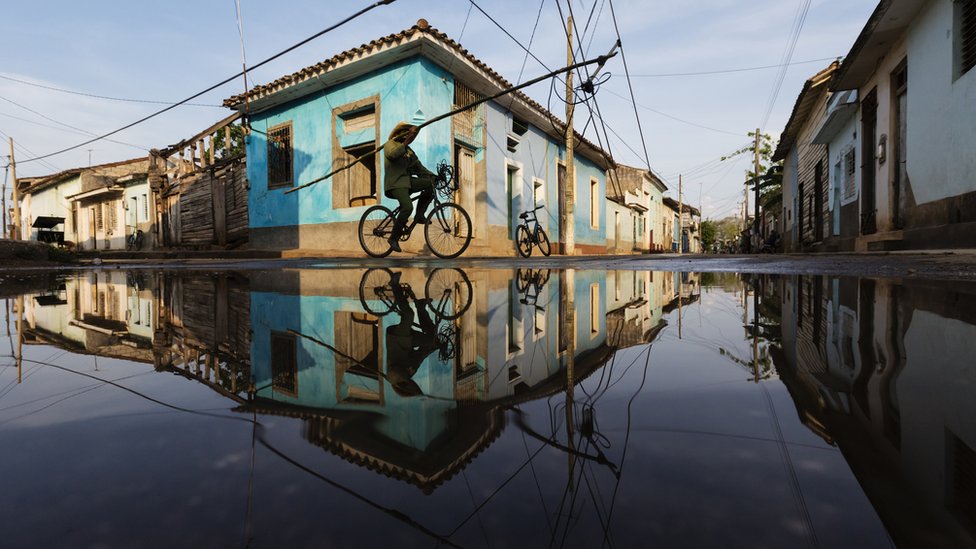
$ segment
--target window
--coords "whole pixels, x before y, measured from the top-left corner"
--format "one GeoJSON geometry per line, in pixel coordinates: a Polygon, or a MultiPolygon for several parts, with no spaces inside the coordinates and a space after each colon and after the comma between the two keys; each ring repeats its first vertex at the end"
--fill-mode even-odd
{"type": "Polygon", "coordinates": [[[957,0],[954,7],[955,11],[955,52],[957,70],[956,78],[961,77],[972,69],[976,64],[976,0],[957,0]]]}
{"type": "Polygon", "coordinates": [[[590,328],[591,336],[596,335],[599,331],[599,317],[600,303],[599,286],[596,282],[590,285],[590,328]]]}
{"type": "Polygon", "coordinates": [[[269,128],[267,135],[267,150],[268,184],[269,189],[293,186],[293,156],[292,133],[292,125],[291,121],[269,128]]]}
{"type": "Polygon", "coordinates": [[[599,191],[599,183],[597,179],[591,177],[590,184],[590,226],[594,229],[599,229],[599,206],[600,202],[599,191]]]}
{"type": "Polygon", "coordinates": [[[115,201],[110,202],[103,204],[107,212],[106,214],[107,220],[107,231],[110,235],[114,232],[117,227],[117,206],[115,201]]]}
{"type": "Polygon", "coordinates": [[[509,229],[509,238],[514,239],[515,228],[518,223],[517,219],[513,211],[515,198],[521,196],[522,179],[521,166],[506,162],[506,177],[507,199],[507,213],[509,229]]]}
{"type": "Polygon", "coordinates": [[[95,212],[95,222],[96,230],[102,231],[104,227],[103,211],[102,204],[98,204],[98,205],[91,209],[95,212]]]}
{"type": "Polygon", "coordinates": [[[293,396],[297,396],[297,337],[290,333],[272,332],[271,337],[272,386],[274,391],[293,396]]]}
{"type": "Polygon", "coordinates": [[[522,318],[522,309],[518,300],[515,296],[516,294],[515,282],[511,281],[509,291],[509,317],[508,350],[510,354],[517,353],[523,349],[524,345],[524,334],[522,318]]]}
{"type": "Polygon", "coordinates": [[[149,220],[148,202],[148,198],[147,194],[142,194],[139,198],[141,207],[139,209],[141,215],[139,220],[144,222],[149,220]]]}
{"type": "Polygon", "coordinates": [[[843,181],[844,195],[845,200],[856,196],[855,159],[855,147],[851,144],[845,152],[843,157],[844,169],[843,181]]]}
{"type": "Polygon", "coordinates": [[[335,154],[334,164],[336,168],[352,165],[352,167],[337,174],[333,179],[333,208],[355,207],[375,204],[378,200],[378,173],[382,155],[373,153],[379,145],[379,131],[377,121],[378,97],[371,97],[344,105],[333,110],[333,150],[335,154]]]}

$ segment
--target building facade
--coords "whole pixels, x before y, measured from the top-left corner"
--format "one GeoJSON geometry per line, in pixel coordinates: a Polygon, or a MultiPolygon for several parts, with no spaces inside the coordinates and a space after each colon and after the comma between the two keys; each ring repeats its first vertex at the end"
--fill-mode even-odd
{"type": "MultiPolygon", "coordinates": [[[[462,49],[458,44],[421,20],[413,28],[379,39],[250,91],[246,101],[252,131],[247,140],[250,242],[255,249],[313,249],[361,254],[357,236],[359,218],[368,206],[379,203],[395,206],[395,201],[383,196],[383,155],[363,156],[381,146],[398,122],[418,124],[512,86],[506,80],[462,49]],[[291,194],[285,192],[355,161],[355,167],[291,194]]],[[[473,239],[468,254],[515,255],[514,234],[522,212],[541,205],[540,221],[559,251],[572,242],[576,253],[603,253],[606,248],[606,162],[600,150],[579,136],[575,159],[576,181],[565,182],[565,150],[559,124],[541,105],[516,92],[425,127],[411,146],[423,164],[433,171],[439,162],[453,165],[461,187],[453,199],[465,208],[472,219],[473,239]]],[[[404,249],[422,253],[422,235],[415,234],[404,249]]],[[[242,110],[246,107],[244,95],[228,99],[224,105],[242,110]]]]}

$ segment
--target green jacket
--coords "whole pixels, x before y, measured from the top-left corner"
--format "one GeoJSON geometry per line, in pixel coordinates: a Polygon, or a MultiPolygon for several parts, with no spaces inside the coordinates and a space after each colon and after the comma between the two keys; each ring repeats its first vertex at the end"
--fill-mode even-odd
{"type": "Polygon", "coordinates": [[[434,174],[424,167],[410,147],[402,143],[391,140],[385,143],[383,147],[384,161],[384,191],[387,195],[392,190],[403,188],[411,189],[411,175],[434,178],[434,174]]]}

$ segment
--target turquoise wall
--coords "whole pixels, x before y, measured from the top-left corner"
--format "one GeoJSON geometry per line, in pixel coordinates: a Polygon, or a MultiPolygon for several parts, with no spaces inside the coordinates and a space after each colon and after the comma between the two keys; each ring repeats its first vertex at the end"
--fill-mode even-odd
{"type": "MultiPolygon", "coordinates": [[[[504,226],[509,224],[507,212],[512,211],[514,221],[510,234],[514,239],[514,228],[518,223],[518,214],[534,207],[533,178],[538,178],[545,182],[546,211],[539,211],[541,223],[553,242],[561,239],[558,228],[558,161],[565,160],[565,146],[531,124],[525,135],[518,136],[519,142],[514,153],[507,149],[511,121],[508,111],[498,103],[490,102],[486,111],[488,134],[486,153],[488,188],[488,224],[504,226]],[[507,171],[510,165],[521,166],[521,179],[510,198],[507,183],[507,171]]],[[[575,242],[582,244],[605,246],[606,242],[606,187],[605,172],[587,158],[576,154],[575,242]],[[590,225],[590,177],[596,178],[599,185],[597,210],[599,214],[599,228],[593,229],[590,225]]]]}
{"type": "MultiPolygon", "coordinates": [[[[380,137],[382,141],[399,121],[419,123],[451,110],[454,86],[452,77],[428,59],[414,57],[382,68],[370,74],[326,90],[315,92],[278,107],[252,115],[252,126],[256,131],[247,138],[247,171],[250,184],[249,201],[249,226],[256,228],[359,220],[366,207],[332,209],[332,184],[327,180],[297,192],[285,195],[287,188],[267,189],[267,144],[265,134],[268,128],[289,121],[293,124],[294,180],[297,186],[322,176],[332,170],[332,109],[376,95],[380,96],[380,137]]],[[[426,127],[411,146],[421,160],[432,171],[440,160],[452,160],[451,120],[445,120],[426,127]]],[[[377,180],[381,202],[393,206],[396,202],[382,197],[382,168],[377,180]]]]}

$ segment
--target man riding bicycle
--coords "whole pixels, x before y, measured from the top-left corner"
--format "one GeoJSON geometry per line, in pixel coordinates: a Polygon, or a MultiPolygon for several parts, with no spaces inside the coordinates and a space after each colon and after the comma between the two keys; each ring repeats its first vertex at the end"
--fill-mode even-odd
{"type": "Polygon", "coordinates": [[[388,241],[394,251],[401,252],[399,241],[403,234],[413,209],[411,194],[420,191],[415,218],[417,224],[427,224],[426,211],[434,196],[434,182],[436,176],[421,163],[414,152],[409,146],[420,132],[418,127],[401,121],[392,131],[383,147],[384,163],[384,188],[385,196],[395,199],[399,202],[400,210],[388,241]]]}

